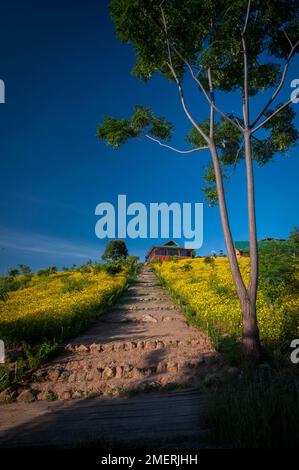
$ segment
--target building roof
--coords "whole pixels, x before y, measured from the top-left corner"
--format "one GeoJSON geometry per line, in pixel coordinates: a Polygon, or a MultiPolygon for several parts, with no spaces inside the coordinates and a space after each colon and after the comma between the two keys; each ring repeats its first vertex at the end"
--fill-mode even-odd
{"type": "MultiPolygon", "coordinates": [[[[285,239],[273,238],[267,237],[269,238],[265,238],[258,241],[258,246],[262,246],[267,245],[268,242],[277,242],[279,243],[287,241],[285,239]]],[[[249,250],[249,242],[247,241],[234,241],[235,249],[240,250],[245,250],[245,251],[249,250]]]]}
{"type": "Polygon", "coordinates": [[[169,240],[169,241],[161,245],[157,245],[150,247],[146,255],[146,258],[150,256],[151,252],[155,249],[160,248],[170,248],[174,250],[189,251],[193,251],[192,249],[188,248],[180,247],[180,245],[176,242],[172,240],[169,240]]]}
{"type": "Polygon", "coordinates": [[[178,248],[181,246],[178,243],[173,240],[170,240],[161,245],[164,247],[171,247],[178,248]]]}

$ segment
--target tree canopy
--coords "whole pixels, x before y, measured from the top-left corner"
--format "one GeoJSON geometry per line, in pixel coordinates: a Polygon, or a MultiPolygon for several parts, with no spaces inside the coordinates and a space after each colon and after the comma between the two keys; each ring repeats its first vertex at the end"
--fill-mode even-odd
{"type": "Polygon", "coordinates": [[[124,241],[122,240],[110,240],[102,256],[103,261],[104,260],[113,260],[113,261],[121,259],[126,259],[128,255],[128,250],[126,245],[124,241]]]}
{"type": "MultiPolygon", "coordinates": [[[[137,57],[131,73],[143,80],[148,80],[156,73],[160,73],[167,79],[183,83],[186,72],[191,75],[202,96],[210,100],[208,70],[212,70],[213,84],[216,90],[228,92],[239,91],[244,96],[243,55],[242,30],[246,27],[246,44],[248,60],[248,90],[251,97],[276,86],[280,92],[291,59],[298,52],[299,18],[298,0],[246,0],[233,0],[229,3],[225,0],[210,1],[192,0],[135,0],[131,2],[124,0],[111,0],[110,10],[117,35],[122,42],[132,44],[137,57]],[[249,2],[251,12],[247,16],[249,2]]],[[[279,103],[274,107],[272,98],[252,121],[252,156],[259,166],[266,164],[278,153],[286,153],[298,140],[298,133],[294,125],[295,111],[288,105],[279,103]],[[263,123],[263,132],[259,133],[259,126],[263,123]]],[[[98,129],[97,136],[116,148],[133,138],[143,136],[163,144],[171,139],[174,127],[162,116],[157,117],[149,107],[137,105],[131,116],[122,120],[107,116],[98,129]]],[[[224,177],[229,166],[235,167],[244,157],[243,117],[229,113],[220,112],[213,132],[224,177]]],[[[205,185],[203,189],[212,206],[217,200],[214,170],[212,166],[208,166],[205,176],[205,185]]],[[[207,149],[205,139],[194,124],[185,139],[194,149],[207,149]]],[[[200,117],[195,119],[205,135],[209,136],[209,119],[200,117]]]]}

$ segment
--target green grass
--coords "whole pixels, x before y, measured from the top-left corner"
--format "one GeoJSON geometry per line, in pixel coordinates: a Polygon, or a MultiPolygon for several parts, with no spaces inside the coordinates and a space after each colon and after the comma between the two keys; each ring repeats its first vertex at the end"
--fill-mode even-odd
{"type": "Polygon", "coordinates": [[[249,448],[272,449],[279,448],[292,449],[299,448],[299,381],[298,368],[286,369],[282,371],[275,371],[265,364],[255,374],[240,376],[238,380],[228,384],[222,385],[213,392],[210,399],[207,424],[212,430],[213,443],[217,445],[235,448],[249,448]]]}

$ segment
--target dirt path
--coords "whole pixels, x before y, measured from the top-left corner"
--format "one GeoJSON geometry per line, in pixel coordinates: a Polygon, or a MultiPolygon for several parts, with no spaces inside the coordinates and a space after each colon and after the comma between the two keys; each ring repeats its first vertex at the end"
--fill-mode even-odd
{"type": "Polygon", "coordinates": [[[83,334],[65,346],[61,354],[34,374],[32,381],[18,391],[17,403],[1,406],[0,445],[20,445],[20,437],[23,446],[68,445],[88,440],[136,439],[140,435],[174,441],[190,435],[199,440],[202,433],[200,427],[206,400],[197,389],[207,373],[212,373],[220,367],[219,359],[212,347],[207,336],[187,324],[185,318],[157,281],[154,274],[144,267],[135,284],[129,288],[119,304],[83,334]],[[153,390],[157,392],[149,394],[144,392],[153,390]],[[81,398],[93,398],[88,401],[81,398]]]}

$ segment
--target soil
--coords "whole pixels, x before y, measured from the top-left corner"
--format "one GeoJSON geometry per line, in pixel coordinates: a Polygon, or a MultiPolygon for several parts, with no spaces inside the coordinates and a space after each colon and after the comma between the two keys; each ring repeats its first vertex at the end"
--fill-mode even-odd
{"type": "Polygon", "coordinates": [[[18,388],[15,402],[1,406],[0,447],[67,447],[119,440],[124,443],[142,438],[144,443],[157,438],[160,444],[167,441],[169,446],[191,440],[195,447],[205,446],[202,439],[205,432],[202,427],[206,406],[206,397],[201,387],[205,380],[223,369],[223,362],[212,346],[207,335],[187,324],[186,319],[157,280],[154,274],[148,267],[144,267],[135,283],[131,285],[119,302],[111,311],[104,315],[84,333],[63,346],[61,353],[34,373],[29,381],[18,388]]]}

